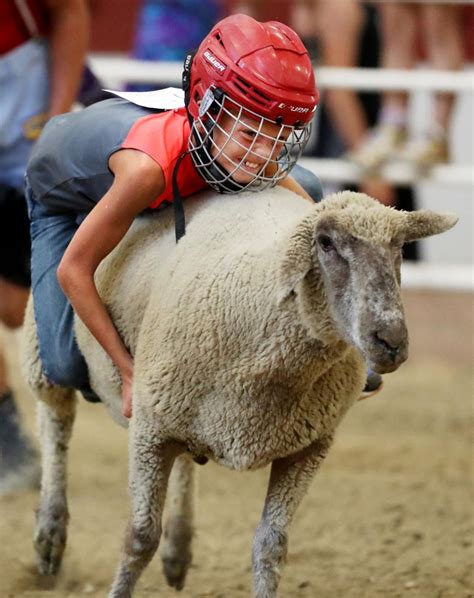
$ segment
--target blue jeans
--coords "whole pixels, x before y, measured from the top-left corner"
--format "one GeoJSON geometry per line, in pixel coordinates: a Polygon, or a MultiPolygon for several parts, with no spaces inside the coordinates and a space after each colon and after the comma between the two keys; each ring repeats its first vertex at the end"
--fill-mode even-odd
{"type": "MultiPolygon", "coordinates": [[[[89,400],[98,400],[90,389],[87,365],[76,343],[74,332],[74,314],[72,306],[63,292],[57,280],[57,269],[68,245],[86,214],[64,209],[61,213],[36,200],[30,186],[26,184],[26,196],[29,217],[31,221],[31,239],[32,247],[31,270],[32,287],[40,355],[44,373],[48,380],[56,385],[77,389],[89,400]]],[[[314,200],[319,201],[322,196],[321,184],[315,175],[302,167],[295,166],[291,173],[314,200]]]]}
{"type": "Polygon", "coordinates": [[[291,169],[290,175],[299,183],[315,202],[319,202],[323,197],[323,189],[319,178],[313,173],[307,169],[297,164],[291,169]]]}
{"type": "Polygon", "coordinates": [[[90,394],[90,389],[87,365],[77,345],[74,334],[74,315],[72,307],[59,285],[56,274],[58,266],[67,247],[76,231],[83,216],[73,212],[55,213],[36,200],[28,183],[26,189],[26,197],[31,225],[30,229],[32,248],[31,271],[32,289],[40,355],[44,374],[51,383],[80,390],[84,394],[90,394]]]}

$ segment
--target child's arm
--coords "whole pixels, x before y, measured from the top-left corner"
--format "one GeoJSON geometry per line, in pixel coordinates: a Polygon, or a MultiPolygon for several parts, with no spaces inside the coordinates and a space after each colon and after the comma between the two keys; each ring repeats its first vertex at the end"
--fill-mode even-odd
{"type": "Polygon", "coordinates": [[[160,166],[144,153],[133,150],[120,150],[110,158],[109,165],[115,176],[112,186],[84,220],[71,241],[59,265],[57,274],[60,285],[70,301],[75,311],[107,353],[119,370],[122,378],[123,412],[128,418],[131,414],[131,384],[133,373],[133,360],[123,343],[97,291],[94,281],[94,274],[99,264],[117,245],[124,236],[136,216],[152,202],[164,190],[165,184],[164,174],[160,166]]]}
{"type": "Polygon", "coordinates": [[[309,201],[313,204],[314,202],[310,195],[303,188],[292,176],[288,175],[280,181],[277,184],[288,189],[298,194],[309,201]]]}

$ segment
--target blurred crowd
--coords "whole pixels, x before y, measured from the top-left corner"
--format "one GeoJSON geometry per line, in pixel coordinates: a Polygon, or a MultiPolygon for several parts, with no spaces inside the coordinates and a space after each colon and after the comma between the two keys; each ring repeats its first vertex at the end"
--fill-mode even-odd
{"type": "MultiPolygon", "coordinates": [[[[400,2],[362,2],[358,0],[308,0],[269,2],[258,0],[201,0],[198,13],[192,0],[144,0],[139,9],[132,54],[135,58],[155,60],[182,60],[188,50],[196,46],[213,23],[227,14],[242,12],[261,20],[280,19],[293,27],[303,38],[316,64],[337,67],[378,67],[394,69],[413,69],[420,60],[427,61],[432,69],[459,70],[464,66],[464,20],[466,8],[460,3],[400,2]]],[[[409,129],[409,93],[359,94],[354,91],[335,89],[326,91],[318,111],[315,141],[307,150],[307,154],[322,157],[342,157],[359,166],[362,179],[360,188],[385,204],[411,209],[413,202],[410,189],[394,189],[383,179],[383,167],[389,162],[403,162],[411,167],[415,176],[427,174],[432,166],[449,161],[449,130],[455,99],[451,93],[435,93],[430,124],[422,134],[414,138],[409,129]]]]}

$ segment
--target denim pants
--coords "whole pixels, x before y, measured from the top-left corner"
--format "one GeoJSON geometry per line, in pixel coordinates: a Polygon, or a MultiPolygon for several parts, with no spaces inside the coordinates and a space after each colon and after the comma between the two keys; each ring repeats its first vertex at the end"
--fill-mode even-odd
{"type": "Polygon", "coordinates": [[[314,173],[298,164],[296,164],[291,171],[290,175],[298,182],[313,200],[313,201],[318,202],[323,198],[323,189],[319,178],[314,173]]]}
{"type": "Polygon", "coordinates": [[[32,290],[40,356],[44,374],[51,383],[80,390],[85,395],[91,394],[87,366],[75,340],[74,329],[74,313],[71,305],[60,287],[56,273],[63,254],[85,215],[69,211],[61,213],[53,212],[45,205],[36,200],[31,189],[27,183],[26,188],[26,197],[31,225],[30,229],[32,249],[31,270],[32,290]]]}
{"type": "MultiPolygon", "coordinates": [[[[57,269],[68,245],[86,214],[65,209],[61,212],[37,201],[28,183],[25,188],[31,227],[32,258],[31,265],[32,291],[33,295],[40,355],[44,373],[49,381],[60,386],[73,388],[80,391],[88,400],[95,401],[99,399],[90,390],[87,365],[76,343],[74,332],[74,315],[73,308],[64,294],[57,280],[57,269]]],[[[322,198],[322,189],[319,180],[312,172],[295,165],[292,174],[316,202],[322,198]]]]}

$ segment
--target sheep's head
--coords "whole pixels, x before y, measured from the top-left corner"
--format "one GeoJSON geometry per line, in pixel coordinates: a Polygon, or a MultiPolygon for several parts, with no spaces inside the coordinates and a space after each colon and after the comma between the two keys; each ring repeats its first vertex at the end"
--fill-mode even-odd
{"type": "Polygon", "coordinates": [[[400,293],[400,276],[401,250],[404,243],[446,231],[457,222],[456,216],[428,211],[404,212],[385,207],[367,196],[350,192],[345,192],[326,199],[316,207],[314,213],[303,221],[293,236],[282,269],[283,297],[293,292],[306,324],[315,335],[321,334],[321,309],[329,313],[333,332],[359,349],[372,369],[381,373],[393,371],[407,359],[408,339],[400,293]]]}

